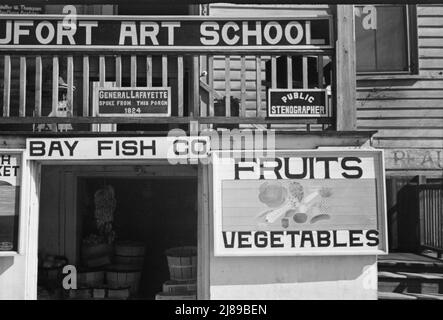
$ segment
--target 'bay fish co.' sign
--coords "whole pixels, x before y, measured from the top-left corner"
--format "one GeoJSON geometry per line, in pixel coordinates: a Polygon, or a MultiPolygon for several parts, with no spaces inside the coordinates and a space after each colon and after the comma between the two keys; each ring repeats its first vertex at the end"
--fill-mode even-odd
{"type": "Polygon", "coordinates": [[[206,50],[212,47],[242,49],[253,49],[257,50],[265,48],[279,50],[283,49],[292,50],[305,48],[318,49],[332,49],[332,20],[330,16],[320,17],[298,18],[231,18],[176,16],[172,17],[134,16],[105,16],[101,17],[81,16],[70,18],[50,15],[26,16],[0,15],[0,49],[34,49],[44,46],[45,50],[58,49],[72,50],[103,49],[114,50],[142,48],[148,47],[152,50],[187,50],[191,51],[200,50],[206,50]]]}
{"type": "Polygon", "coordinates": [[[49,160],[138,160],[159,159],[178,160],[182,159],[187,160],[195,160],[207,157],[210,149],[209,137],[176,136],[172,137],[98,137],[76,138],[71,137],[67,138],[30,138],[26,140],[27,160],[38,160],[42,161],[49,160]]]}
{"type": "Polygon", "coordinates": [[[380,254],[387,252],[386,233],[386,218],[383,159],[383,152],[379,150],[328,150],[291,151],[277,151],[275,157],[257,158],[245,156],[231,156],[222,151],[213,153],[214,215],[214,251],[216,256],[321,255],[380,254]]]}

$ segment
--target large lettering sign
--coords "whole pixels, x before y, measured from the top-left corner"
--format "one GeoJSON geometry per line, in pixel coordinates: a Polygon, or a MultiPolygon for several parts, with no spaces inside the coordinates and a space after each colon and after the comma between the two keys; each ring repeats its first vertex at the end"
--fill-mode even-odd
{"type": "Polygon", "coordinates": [[[335,150],[321,150],[277,152],[274,158],[250,158],[246,155],[235,157],[226,155],[223,151],[214,153],[213,159],[214,203],[214,238],[216,256],[276,255],[317,255],[378,254],[386,252],[386,216],[384,196],[383,161],[382,151],[376,150],[352,150],[344,149],[339,151],[335,150]]]}
{"type": "Polygon", "coordinates": [[[77,50],[98,49],[107,50],[145,48],[162,50],[187,51],[206,50],[212,47],[244,50],[265,48],[278,50],[285,49],[289,50],[304,49],[329,49],[333,48],[331,36],[331,17],[287,18],[228,18],[179,16],[175,17],[123,16],[110,17],[72,16],[52,16],[42,15],[29,17],[25,16],[0,15],[0,49],[25,49],[40,48],[44,46],[45,50],[56,49],[77,50]]]}
{"type": "Polygon", "coordinates": [[[29,160],[128,160],[132,159],[136,160],[151,159],[184,159],[195,160],[201,158],[207,157],[209,150],[209,137],[194,137],[184,136],[182,137],[116,137],[72,138],[31,138],[27,139],[26,146],[27,155],[29,160]]]}
{"type": "Polygon", "coordinates": [[[18,249],[19,213],[21,176],[22,164],[22,151],[4,150],[0,150],[0,251],[17,251],[18,249]]]}

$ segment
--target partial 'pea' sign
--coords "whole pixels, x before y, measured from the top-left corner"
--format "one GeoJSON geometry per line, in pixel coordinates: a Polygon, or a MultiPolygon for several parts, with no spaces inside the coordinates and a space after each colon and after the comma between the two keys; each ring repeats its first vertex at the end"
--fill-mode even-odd
{"type": "Polygon", "coordinates": [[[337,150],[315,150],[278,152],[272,157],[254,157],[247,153],[230,155],[222,151],[213,153],[214,213],[214,251],[216,256],[321,255],[381,254],[386,252],[386,217],[383,169],[383,153],[379,150],[337,150]]]}
{"type": "Polygon", "coordinates": [[[283,118],[306,117],[327,117],[329,114],[327,104],[327,99],[326,90],[322,89],[270,89],[268,93],[268,111],[267,116],[270,118],[283,118]]]}
{"type": "Polygon", "coordinates": [[[12,152],[9,150],[0,150],[0,251],[17,251],[18,238],[19,199],[20,193],[22,158],[21,152],[12,152]]]}
{"type": "Polygon", "coordinates": [[[171,116],[171,104],[170,87],[159,87],[139,88],[135,87],[131,88],[117,87],[111,88],[98,88],[96,96],[99,116],[145,116],[154,117],[171,116]]]}

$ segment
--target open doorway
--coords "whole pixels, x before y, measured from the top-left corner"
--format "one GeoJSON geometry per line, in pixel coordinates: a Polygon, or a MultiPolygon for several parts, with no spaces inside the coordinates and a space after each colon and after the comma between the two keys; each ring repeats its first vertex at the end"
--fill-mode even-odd
{"type": "Polygon", "coordinates": [[[41,182],[46,187],[41,190],[39,233],[38,299],[176,299],[196,299],[197,237],[197,177],[195,168],[175,166],[167,171],[164,166],[95,166],[43,166],[41,182]],[[77,289],[64,288],[62,269],[67,264],[75,266],[77,273],[77,289]],[[176,256],[182,256],[177,261],[176,256]]]}

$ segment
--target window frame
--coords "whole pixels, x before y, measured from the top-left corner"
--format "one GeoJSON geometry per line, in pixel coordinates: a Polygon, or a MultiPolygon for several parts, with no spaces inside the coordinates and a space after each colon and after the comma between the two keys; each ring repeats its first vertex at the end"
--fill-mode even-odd
{"type": "MultiPolygon", "coordinates": [[[[406,13],[405,17],[406,29],[406,35],[407,57],[408,70],[402,71],[358,71],[356,66],[356,71],[357,79],[374,79],[378,78],[382,79],[397,78],[405,78],[416,77],[419,73],[418,44],[417,16],[416,5],[409,5],[405,4],[406,13]]],[[[376,7],[387,6],[391,6],[391,4],[377,4],[376,7]]],[[[357,44],[357,38],[355,42],[357,44]]]]}

